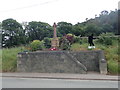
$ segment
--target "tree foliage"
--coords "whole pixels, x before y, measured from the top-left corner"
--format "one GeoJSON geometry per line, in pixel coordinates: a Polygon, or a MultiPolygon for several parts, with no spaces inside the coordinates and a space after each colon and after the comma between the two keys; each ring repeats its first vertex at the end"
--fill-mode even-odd
{"type": "Polygon", "coordinates": [[[50,48],[51,46],[51,42],[50,38],[46,37],[44,39],[44,45],[46,48],[50,48]]]}
{"type": "Polygon", "coordinates": [[[60,22],[57,24],[57,28],[61,35],[63,35],[63,36],[67,34],[72,32],[72,24],[70,23],[64,22],[60,22]]]}
{"type": "Polygon", "coordinates": [[[25,44],[25,34],[21,24],[19,24],[16,20],[12,19],[7,19],[3,21],[2,24],[2,45],[5,47],[10,47],[16,45],[25,44]]]}
{"type": "Polygon", "coordinates": [[[112,45],[113,41],[112,43],[114,35],[113,33],[103,33],[101,34],[100,35],[100,36],[98,40],[96,41],[99,42],[101,44],[105,45],[109,46],[107,45],[112,45]]]}
{"type": "Polygon", "coordinates": [[[52,32],[53,34],[51,26],[49,24],[41,22],[32,21],[31,23],[30,21],[26,28],[26,32],[28,37],[28,41],[39,40],[43,40],[45,36],[46,37],[52,37],[52,32]]]}
{"type": "MultiPolygon", "coordinates": [[[[9,47],[18,45],[28,43],[34,40],[42,40],[46,37],[48,38],[52,38],[53,36],[53,26],[49,25],[48,23],[42,22],[39,21],[39,22],[36,21],[28,22],[28,24],[23,25],[17,22],[16,20],[12,19],[5,19],[7,20],[3,20],[1,24],[0,22],[0,26],[2,29],[2,43],[4,47],[9,47]]],[[[64,36],[70,33],[74,35],[79,37],[84,36],[82,37],[90,35],[92,32],[95,36],[99,36],[100,34],[110,32],[108,33],[120,34],[120,32],[118,32],[118,23],[119,19],[118,17],[119,13],[117,12],[120,10],[111,11],[109,12],[105,10],[104,10],[100,12],[99,16],[95,15],[95,18],[89,19],[86,16],[86,21],[72,25],[71,23],[67,22],[58,22],[57,25],[57,36],[60,37],[64,36]]]]}

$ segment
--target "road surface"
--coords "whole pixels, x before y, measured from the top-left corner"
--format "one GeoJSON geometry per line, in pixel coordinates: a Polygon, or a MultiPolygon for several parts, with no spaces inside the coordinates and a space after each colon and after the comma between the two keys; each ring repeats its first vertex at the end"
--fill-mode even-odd
{"type": "Polygon", "coordinates": [[[2,88],[118,88],[118,81],[101,80],[83,80],[67,79],[49,79],[33,78],[24,78],[8,77],[3,77],[2,80],[2,88]]]}

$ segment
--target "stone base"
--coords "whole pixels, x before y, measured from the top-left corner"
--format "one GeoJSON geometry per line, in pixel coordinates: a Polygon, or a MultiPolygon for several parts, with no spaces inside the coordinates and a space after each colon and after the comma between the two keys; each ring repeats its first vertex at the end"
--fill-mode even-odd
{"type": "Polygon", "coordinates": [[[29,53],[23,52],[18,54],[17,67],[18,72],[31,72],[48,73],[79,73],[81,74],[89,72],[98,72],[102,74],[107,74],[107,63],[104,57],[104,55],[103,51],[99,50],[97,51],[81,51],[77,52],[67,51],[48,51],[32,52],[27,52],[29,53]]]}
{"type": "Polygon", "coordinates": [[[58,38],[54,38],[51,40],[51,44],[52,48],[58,48],[59,46],[59,39],[58,38]]]}

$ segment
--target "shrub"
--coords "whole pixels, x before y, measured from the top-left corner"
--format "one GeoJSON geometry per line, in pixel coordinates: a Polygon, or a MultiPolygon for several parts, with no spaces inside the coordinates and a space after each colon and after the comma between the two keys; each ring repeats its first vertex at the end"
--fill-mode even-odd
{"type": "Polygon", "coordinates": [[[70,50],[71,45],[69,41],[67,40],[69,39],[63,38],[61,44],[60,43],[60,48],[63,50],[70,50]]]}
{"type": "Polygon", "coordinates": [[[50,48],[51,46],[51,42],[50,38],[46,37],[44,39],[44,45],[46,48],[50,48]]]}
{"type": "Polygon", "coordinates": [[[70,48],[74,41],[74,35],[70,34],[68,34],[59,39],[60,40],[60,44],[59,42],[60,45],[60,48],[63,50],[70,50],[70,48]]]}
{"type": "Polygon", "coordinates": [[[78,43],[82,44],[82,38],[81,40],[80,36],[75,36],[74,39],[74,43],[78,43]]]}
{"type": "Polygon", "coordinates": [[[38,40],[34,40],[34,41],[30,43],[30,45],[31,51],[42,50],[43,48],[43,43],[42,42],[38,40]]]}
{"type": "Polygon", "coordinates": [[[65,35],[65,37],[69,42],[71,45],[74,41],[74,35],[72,34],[69,34],[65,35]]]}
{"type": "Polygon", "coordinates": [[[113,33],[103,33],[103,35],[102,33],[97,41],[98,42],[105,45],[112,45],[112,43],[114,35],[113,33]]]}

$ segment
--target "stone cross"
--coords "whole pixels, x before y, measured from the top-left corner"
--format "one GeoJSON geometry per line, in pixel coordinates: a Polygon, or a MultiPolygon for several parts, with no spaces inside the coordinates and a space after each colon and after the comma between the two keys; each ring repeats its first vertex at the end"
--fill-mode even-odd
{"type": "Polygon", "coordinates": [[[52,48],[58,48],[59,46],[59,38],[58,40],[57,35],[56,28],[57,26],[55,22],[53,25],[54,30],[53,35],[53,39],[51,40],[51,44],[52,48]]]}
{"type": "Polygon", "coordinates": [[[57,26],[55,22],[53,25],[54,29],[54,33],[53,38],[56,38],[57,37],[56,28],[57,26]]]}

